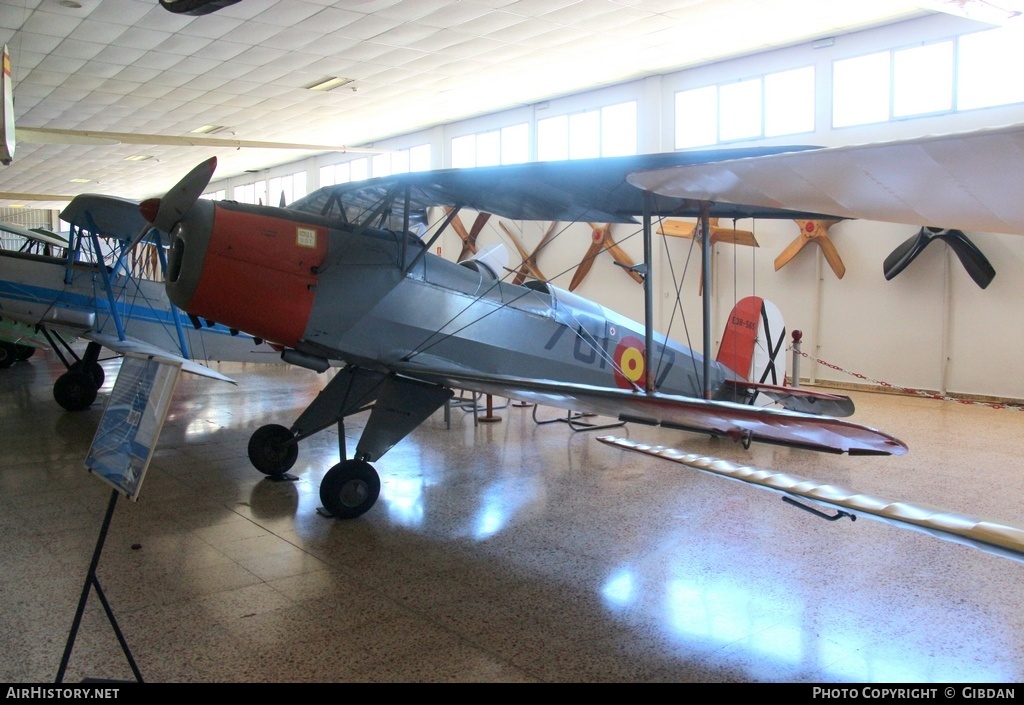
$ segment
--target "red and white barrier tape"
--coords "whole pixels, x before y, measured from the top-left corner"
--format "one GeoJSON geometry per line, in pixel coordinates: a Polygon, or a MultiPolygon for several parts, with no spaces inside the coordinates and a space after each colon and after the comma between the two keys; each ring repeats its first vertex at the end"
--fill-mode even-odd
{"type": "Polygon", "coordinates": [[[994,402],[980,402],[936,393],[918,389],[895,385],[881,380],[870,378],[862,374],[850,371],[810,355],[802,351],[794,351],[801,356],[831,369],[845,373],[854,377],[877,385],[882,387],[899,391],[905,393],[928,398],[944,400],[966,405],[979,405],[994,409],[1024,411],[1024,405],[1007,404],[994,402]]]}

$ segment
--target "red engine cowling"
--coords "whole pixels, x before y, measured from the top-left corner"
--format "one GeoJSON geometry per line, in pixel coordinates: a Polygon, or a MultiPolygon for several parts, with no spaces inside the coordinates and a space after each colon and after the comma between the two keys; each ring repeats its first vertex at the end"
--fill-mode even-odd
{"type": "Polygon", "coordinates": [[[328,249],[328,229],[324,226],[299,222],[270,213],[269,209],[232,204],[211,204],[200,201],[183,220],[172,245],[168,287],[169,297],[180,307],[193,314],[283,346],[293,346],[302,338],[314,300],[317,278],[313,271],[323,263],[328,249]]]}

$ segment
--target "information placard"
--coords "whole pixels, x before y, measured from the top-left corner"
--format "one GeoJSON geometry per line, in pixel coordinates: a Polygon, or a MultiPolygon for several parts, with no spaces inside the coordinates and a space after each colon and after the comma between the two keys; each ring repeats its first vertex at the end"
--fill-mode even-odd
{"type": "Polygon", "coordinates": [[[133,501],[137,500],[144,476],[156,446],[181,370],[181,362],[145,355],[129,354],[124,357],[116,380],[86,459],[87,468],[133,501]]]}

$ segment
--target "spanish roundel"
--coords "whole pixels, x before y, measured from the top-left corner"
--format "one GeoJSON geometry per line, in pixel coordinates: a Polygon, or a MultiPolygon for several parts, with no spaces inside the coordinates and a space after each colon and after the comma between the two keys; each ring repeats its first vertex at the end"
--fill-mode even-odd
{"type": "Polygon", "coordinates": [[[634,389],[638,386],[643,386],[644,372],[644,343],[636,337],[628,336],[622,339],[616,347],[613,355],[614,365],[613,370],[616,383],[619,388],[634,389]]]}

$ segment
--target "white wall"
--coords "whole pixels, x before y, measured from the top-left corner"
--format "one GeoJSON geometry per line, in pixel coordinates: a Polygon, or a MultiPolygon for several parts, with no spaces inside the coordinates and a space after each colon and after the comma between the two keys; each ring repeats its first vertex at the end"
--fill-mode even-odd
{"type": "MultiPolygon", "coordinates": [[[[804,352],[828,364],[801,361],[801,377],[815,380],[888,385],[943,392],[1024,399],[1024,244],[1024,236],[967,233],[996,267],[996,278],[986,290],[979,290],[944,244],[937,241],[893,281],[884,280],[882,262],[891,251],[918,230],[913,226],[847,220],[832,227],[831,236],[847,268],[843,280],[838,280],[812,243],[777,273],[773,260],[800,232],[794,221],[740,221],[736,226],[754,231],[760,246],[756,249],[719,244],[714,248],[712,296],[712,351],[716,350],[728,313],[736,299],[752,293],[777,302],[790,328],[804,331],[804,352]]],[[[641,151],[670,151],[672,143],[674,93],[680,90],[815,63],[820,84],[830,74],[832,60],[881,49],[951,36],[980,26],[950,16],[938,15],[838,38],[832,46],[819,49],[803,45],[548,101],[376,143],[376,147],[399,149],[431,142],[435,168],[447,166],[451,138],[460,135],[626,100],[638,99],[641,151]]],[[[859,128],[830,130],[831,107],[824,101],[817,106],[817,130],[812,134],[755,142],[759,144],[833,144],[870,142],[1024,121],[1023,105],[912,119],[859,128]]],[[[656,327],[699,350],[702,345],[701,300],[698,294],[700,251],[695,246],[680,292],[686,325],[671,317],[676,292],[670,273],[683,274],[690,241],[671,238],[655,244],[656,327]]],[[[604,252],[577,292],[635,319],[643,319],[642,289],[604,252]]],[[[590,244],[590,227],[578,223],[559,236],[537,259],[542,272],[558,285],[568,288],[573,272],[590,244]]],[[[540,240],[548,223],[506,223],[530,252],[540,240]]],[[[494,217],[479,238],[481,246],[505,239],[494,217]]],[[[444,256],[456,257],[462,245],[453,232],[438,242],[444,256]]],[[[642,239],[635,235],[620,244],[636,263],[642,260],[642,239]]],[[[337,154],[308,159],[311,189],[320,165],[341,160],[337,154]]],[[[612,231],[618,241],[638,229],[616,224],[612,231]]],[[[462,220],[469,228],[475,214],[464,211],[462,220]]],[[[296,170],[293,165],[280,168],[281,174],[296,170]]]]}

